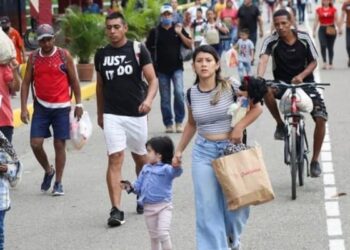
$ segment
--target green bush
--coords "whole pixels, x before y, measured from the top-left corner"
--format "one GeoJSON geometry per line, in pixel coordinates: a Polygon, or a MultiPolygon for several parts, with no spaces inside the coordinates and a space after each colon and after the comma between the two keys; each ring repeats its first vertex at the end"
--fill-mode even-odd
{"type": "Polygon", "coordinates": [[[100,15],[84,13],[83,14],[80,10],[68,8],[67,7],[65,15],[61,19],[62,28],[66,41],[67,46],[72,55],[78,57],[78,64],[85,64],[90,63],[92,57],[97,49],[106,43],[105,39],[104,24],[104,17],[100,15]]]}
{"type": "Polygon", "coordinates": [[[158,0],[147,0],[143,1],[143,8],[137,9],[136,4],[137,6],[137,0],[129,0],[126,7],[123,11],[123,14],[128,24],[128,29],[127,38],[132,39],[141,40],[146,37],[148,33],[151,29],[157,25],[159,19],[160,9],[161,5],[163,4],[164,0],[156,1],[158,0]]]}

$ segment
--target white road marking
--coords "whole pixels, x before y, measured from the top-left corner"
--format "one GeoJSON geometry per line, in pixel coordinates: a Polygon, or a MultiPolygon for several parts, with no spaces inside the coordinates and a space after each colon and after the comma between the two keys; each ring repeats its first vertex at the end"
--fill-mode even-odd
{"type": "Polygon", "coordinates": [[[335,217],[340,215],[339,208],[339,203],[336,201],[328,201],[326,202],[325,203],[326,213],[328,217],[335,217]]]}
{"type": "Polygon", "coordinates": [[[328,174],[324,174],[323,177],[324,185],[335,185],[335,178],[333,173],[326,173],[328,174]]]}
{"type": "Polygon", "coordinates": [[[334,219],[327,219],[327,223],[328,233],[329,236],[341,236],[342,234],[341,220],[338,218],[334,219]]]}
{"type": "Polygon", "coordinates": [[[324,162],[322,163],[323,169],[323,173],[332,173],[334,172],[333,163],[331,162],[324,162]]]}
{"type": "MultiPolygon", "coordinates": [[[[324,195],[325,203],[325,207],[327,218],[327,230],[329,238],[329,250],[345,250],[345,245],[343,237],[342,226],[340,215],[338,197],[337,192],[337,188],[335,184],[335,180],[334,171],[332,160],[331,143],[329,132],[329,125],[327,122],[326,128],[326,132],[324,140],[321,151],[321,162],[323,170],[323,177],[324,187],[325,197],[324,195]]],[[[312,31],[309,24],[308,13],[305,13],[306,20],[305,25],[311,37],[312,31]]],[[[315,80],[317,82],[321,82],[320,76],[319,67],[317,67],[314,72],[315,80]]],[[[312,39],[315,45],[315,42],[313,38],[312,39]]]]}
{"type": "Polygon", "coordinates": [[[321,154],[321,160],[324,162],[331,162],[332,160],[332,153],[330,152],[324,152],[322,149],[321,154]]]}
{"type": "Polygon", "coordinates": [[[329,249],[332,250],[345,250],[345,245],[344,240],[341,240],[337,239],[335,240],[330,240],[329,243],[329,249]]]}

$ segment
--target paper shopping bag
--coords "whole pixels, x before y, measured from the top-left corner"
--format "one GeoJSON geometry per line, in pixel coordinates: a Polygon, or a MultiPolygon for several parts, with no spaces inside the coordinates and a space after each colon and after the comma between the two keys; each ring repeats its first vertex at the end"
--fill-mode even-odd
{"type": "Polygon", "coordinates": [[[213,161],[213,167],[217,178],[221,186],[227,202],[228,210],[234,210],[249,205],[258,205],[270,201],[274,199],[274,193],[272,187],[263,159],[261,147],[257,146],[232,154],[221,157],[213,161]]]}

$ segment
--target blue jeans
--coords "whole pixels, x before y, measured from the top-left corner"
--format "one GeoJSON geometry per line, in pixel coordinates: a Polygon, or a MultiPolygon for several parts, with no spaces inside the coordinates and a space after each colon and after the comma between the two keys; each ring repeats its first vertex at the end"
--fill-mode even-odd
{"type": "Polygon", "coordinates": [[[3,250],[4,248],[4,222],[6,211],[7,210],[4,210],[0,211],[0,250],[3,250]]]}
{"type": "Polygon", "coordinates": [[[166,74],[158,72],[159,88],[161,100],[161,109],[163,120],[163,125],[168,126],[173,125],[173,117],[171,103],[171,82],[172,80],[174,91],[174,103],[175,123],[182,123],[184,119],[185,113],[184,95],[183,74],[183,70],[178,69],[171,74],[166,74]]]}
{"type": "Polygon", "coordinates": [[[222,43],[222,49],[221,54],[223,51],[227,51],[231,48],[231,44],[234,45],[237,41],[237,36],[238,30],[237,26],[233,26],[230,32],[230,36],[232,38],[229,40],[224,40],[220,43],[222,43]]]}
{"type": "Polygon", "coordinates": [[[240,243],[240,236],[247,222],[249,215],[249,207],[242,208],[232,211],[227,210],[225,198],[214,172],[212,165],[212,160],[216,159],[223,154],[223,150],[229,142],[228,140],[220,141],[210,141],[198,135],[195,141],[192,154],[192,177],[194,185],[196,216],[196,241],[198,250],[228,250],[227,236],[231,236],[233,243],[230,247],[237,248],[240,243]]]}
{"type": "Polygon", "coordinates": [[[249,62],[239,61],[238,66],[238,71],[241,82],[243,80],[244,76],[248,75],[248,76],[252,75],[251,68],[251,63],[249,62]]]}

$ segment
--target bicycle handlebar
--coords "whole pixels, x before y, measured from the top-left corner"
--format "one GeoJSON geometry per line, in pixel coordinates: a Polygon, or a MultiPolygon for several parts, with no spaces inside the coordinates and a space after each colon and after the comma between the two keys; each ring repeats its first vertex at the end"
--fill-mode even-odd
{"type": "Polygon", "coordinates": [[[313,86],[329,86],[332,84],[328,83],[318,83],[312,82],[308,83],[290,84],[287,83],[283,81],[267,80],[266,81],[267,86],[275,85],[276,86],[282,86],[288,88],[297,88],[313,86]]]}

